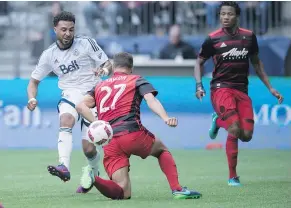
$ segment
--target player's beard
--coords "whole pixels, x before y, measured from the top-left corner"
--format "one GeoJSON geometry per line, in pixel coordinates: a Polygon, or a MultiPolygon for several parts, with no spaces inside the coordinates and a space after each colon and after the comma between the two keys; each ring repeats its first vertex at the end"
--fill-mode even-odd
{"type": "Polygon", "coordinates": [[[73,38],[69,39],[62,39],[62,41],[61,41],[63,45],[65,48],[69,46],[69,44],[70,46],[73,40],[73,38]]]}
{"type": "Polygon", "coordinates": [[[68,49],[72,44],[74,38],[72,38],[69,40],[70,39],[64,40],[64,38],[59,38],[57,42],[58,42],[59,46],[64,49],[68,49]]]}

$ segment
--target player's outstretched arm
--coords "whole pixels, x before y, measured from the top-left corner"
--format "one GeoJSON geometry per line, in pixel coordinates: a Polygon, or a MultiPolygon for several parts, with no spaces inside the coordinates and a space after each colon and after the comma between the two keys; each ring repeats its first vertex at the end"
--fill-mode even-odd
{"type": "Polygon", "coordinates": [[[28,101],[27,108],[32,111],[34,110],[37,105],[37,101],[36,99],[38,88],[38,84],[39,86],[40,81],[33,78],[31,78],[28,85],[27,90],[28,101]]]}
{"type": "Polygon", "coordinates": [[[92,109],[95,105],[95,99],[90,95],[85,95],[85,96],[82,102],[77,105],[76,108],[77,112],[83,116],[81,117],[83,117],[91,123],[91,122],[95,121],[95,118],[90,109],[91,107],[92,109]]]}
{"type": "Polygon", "coordinates": [[[258,54],[255,54],[250,57],[250,59],[252,64],[254,68],[256,73],[258,76],[266,86],[269,90],[273,96],[275,96],[278,100],[279,104],[281,104],[282,103],[284,98],[283,97],[277,90],[272,87],[268,77],[266,73],[265,72],[264,67],[262,62],[258,56],[258,54]]]}
{"type": "Polygon", "coordinates": [[[177,119],[175,118],[170,118],[167,114],[164,108],[158,99],[151,93],[148,93],[144,95],[144,98],[147,103],[147,104],[152,111],[157,114],[160,118],[164,120],[166,124],[172,127],[176,127],[178,123],[177,119]]]}
{"type": "Polygon", "coordinates": [[[196,82],[196,95],[197,99],[202,100],[202,96],[203,98],[205,95],[205,90],[202,83],[202,76],[204,69],[204,65],[206,61],[207,60],[200,57],[198,57],[196,61],[196,63],[194,69],[194,75],[196,82]]]}

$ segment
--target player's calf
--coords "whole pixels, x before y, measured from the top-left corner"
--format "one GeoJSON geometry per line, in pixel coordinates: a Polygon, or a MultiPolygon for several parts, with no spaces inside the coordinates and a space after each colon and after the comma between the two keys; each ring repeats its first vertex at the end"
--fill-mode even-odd
{"type": "Polygon", "coordinates": [[[105,180],[97,176],[94,177],[94,184],[97,189],[106,197],[117,200],[128,199],[132,198],[131,197],[131,185],[129,176],[128,171],[128,166],[126,166],[115,171],[111,176],[112,180],[105,180]]]}
{"type": "Polygon", "coordinates": [[[95,145],[91,143],[86,140],[82,140],[82,144],[83,150],[84,153],[87,158],[92,158],[96,156],[97,154],[97,150],[95,145]]]}

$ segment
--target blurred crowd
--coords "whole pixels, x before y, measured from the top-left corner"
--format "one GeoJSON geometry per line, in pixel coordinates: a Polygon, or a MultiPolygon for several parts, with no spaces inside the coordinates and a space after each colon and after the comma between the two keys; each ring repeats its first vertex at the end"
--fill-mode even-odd
{"type": "MultiPolygon", "coordinates": [[[[76,15],[77,21],[78,34],[88,35],[95,38],[112,36],[129,35],[137,36],[144,35],[169,36],[169,43],[163,47],[157,56],[162,59],[173,59],[181,56],[185,59],[191,59],[196,58],[196,53],[192,46],[183,41],[183,35],[206,34],[219,26],[218,13],[218,7],[220,2],[204,1],[195,2],[187,1],[178,2],[176,1],[115,1],[116,2],[104,1],[76,2],[58,1],[47,2],[43,1],[27,2],[13,2],[2,1],[0,4],[0,41],[5,35],[5,28],[12,22],[10,13],[16,11],[24,11],[24,22],[18,27],[25,28],[26,40],[31,44],[31,50],[32,62],[35,64],[41,52],[50,44],[55,41],[55,34],[53,29],[52,18],[63,10],[71,11],[76,15]],[[27,5],[21,9],[20,4],[27,5]]],[[[266,34],[270,28],[279,26],[283,23],[282,2],[270,2],[251,1],[239,3],[242,11],[240,21],[241,26],[252,30],[258,35],[266,34]]]]}
{"type": "MultiPolygon", "coordinates": [[[[218,12],[217,8],[220,2],[215,1],[185,2],[166,1],[142,2],[129,1],[127,2],[117,2],[102,1],[98,2],[88,2],[82,11],[88,27],[92,36],[98,35],[102,31],[106,30],[111,34],[153,34],[162,34],[166,33],[171,25],[176,24],[182,25],[188,27],[185,32],[190,34],[195,30],[206,28],[216,28],[219,24],[217,16],[218,12]]],[[[255,30],[256,34],[262,34],[266,33],[270,24],[275,21],[275,18],[268,18],[268,12],[274,13],[276,11],[280,15],[281,4],[272,2],[248,1],[250,2],[240,2],[240,6],[242,10],[241,17],[241,26],[244,27],[255,30]]]]}

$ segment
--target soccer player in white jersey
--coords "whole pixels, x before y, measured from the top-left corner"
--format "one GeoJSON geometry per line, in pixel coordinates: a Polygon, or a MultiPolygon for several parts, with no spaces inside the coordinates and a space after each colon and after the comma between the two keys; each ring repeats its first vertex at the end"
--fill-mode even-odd
{"type": "MultiPolygon", "coordinates": [[[[107,75],[112,71],[112,66],[106,55],[93,39],[84,37],[74,37],[75,19],[73,14],[69,12],[62,12],[53,19],[54,28],[57,38],[56,43],[52,44],[48,49],[43,52],[35,69],[32,73],[27,90],[29,100],[27,106],[29,110],[33,111],[37,105],[36,95],[39,83],[43,79],[52,71],[59,77],[58,85],[62,92],[62,97],[58,105],[60,124],[58,141],[59,165],[55,166],[49,164],[48,170],[51,174],[58,177],[65,182],[70,180],[70,160],[72,149],[72,129],[77,121],[80,119],[75,107],[82,100],[84,95],[94,87],[97,83],[101,81],[100,76],[107,75]]],[[[81,122],[82,134],[82,144],[84,153],[88,160],[88,165],[83,170],[83,174],[81,178],[87,177],[92,169],[97,176],[99,174],[98,169],[99,156],[95,146],[88,141],[87,131],[88,123],[83,118],[81,122]]],[[[77,191],[83,193],[90,191],[79,187],[77,191]]]]}

